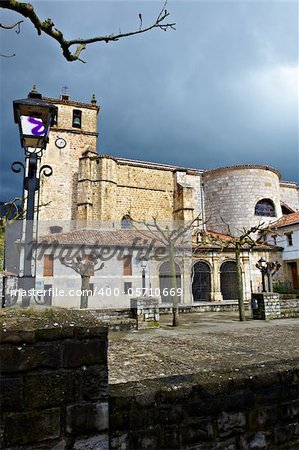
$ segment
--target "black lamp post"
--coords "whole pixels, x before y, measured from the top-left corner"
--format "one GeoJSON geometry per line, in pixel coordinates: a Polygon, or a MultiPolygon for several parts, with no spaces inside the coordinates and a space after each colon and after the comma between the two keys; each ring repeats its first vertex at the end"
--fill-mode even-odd
{"type": "Polygon", "coordinates": [[[265,278],[267,271],[267,267],[268,263],[267,262],[264,258],[260,258],[256,266],[261,272],[262,276],[262,292],[266,292],[265,278]]]}
{"type": "Polygon", "coordinates": [[[57,107],[54,105],[43,100],[41,95],[36,90],[35,85],[26,99],[16,100],[13,103],[15,123],[19,124],[19,129],[21,145],[25,152],[25,164],[19,161],[12,163],[12,170],[18,174],[22,169],[24,173],[24,180],[23,189],[27,194],[25,199],[23,199],[23,205],[26,212],[25,221],[24,258],[23,275],[21,284],[25,294],[22,298],[22,307],[30,306],[30,290],[35,289],[35,275],[32,269],[33,255],[33,245],[34,219],[38,217],[39,196],[38,196],[40,184],[40,178],[42,175],[49,176],[52,174],[52,168],[47,165],[40,166],[41,157],[47,145],[50,128],[57,113],[57,107]]]}
{"type": "Polygon", "coordinates": [[[147,266],[147,259],[143,257],[143,258],[140,259],[140,262],[142,270],[142,296],[145,296],[146,290],[146,285],[145,270],[147,266]]]}

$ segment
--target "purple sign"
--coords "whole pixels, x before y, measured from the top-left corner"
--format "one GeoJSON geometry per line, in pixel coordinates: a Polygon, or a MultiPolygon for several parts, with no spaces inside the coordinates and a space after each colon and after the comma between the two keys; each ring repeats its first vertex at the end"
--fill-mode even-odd
{"type": "Polygon", "coordinates": [[[38,119],[31,117],[29,117],[28,120],[31,124],[36,125],[36,126],[31,129],[31,134],[35,135],[36,136],[41,136],[45,134],[45,128],[43,122],[42,123],[41,119],[38,119]]]}
{"type": "Polygon", "coordinates": [[[22,130],[23,134],[27,135],[38,136],[44,136],[46,133],[46,129],[43,122],[40,118],[24,116],[21,116],[22,130]]]}

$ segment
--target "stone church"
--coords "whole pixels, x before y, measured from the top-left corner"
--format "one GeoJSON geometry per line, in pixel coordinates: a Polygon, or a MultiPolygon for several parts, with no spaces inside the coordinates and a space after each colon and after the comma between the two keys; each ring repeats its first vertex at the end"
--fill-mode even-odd
{"type": "MultiPolygon", "coordinates": [[[[104,222],[117,227],[126,228],[130,220],[141,221],[151,220],[154,216],[159,221],[189,221],[199,216],[201,220],[193,229],[194,254],[190,273],[186,274],[178,267],[178,276],[185,277],[184,283],[189,284],[191,294],[181,302],[213,301],[236,300],[236,281],[235,256],[232,250],[218,244],[201,245],[204,232],[212,233],[225,242],[228,232],[234,236],[242,229],[248,229],[263,222],[265,226],[278,220],[284,215],[296,213],[299,209],[299,186],[294,182],[282,181],[278,170],[263,165],[239,165],[206,170],[130,159],[97,153],[97,125],[100,108],[94,96],[89,104],[74,101],[67,95],[61,95],[60,99],[44,98],[58,107],[58,114],[50,132],[49,143],[43,157],[43,163],[53,167],[53,176],[41,180],[40,209],[39,220],[46,224],[54,219],[61,224],[59,230],[61,234],[71,232],[67,224],[72,223],[82,228],[91,228],[93,223],[104,222]]],[[[262,257],[269,261],[282,261],[280,244],[263,240],[253,249],[247,248],[242,251],[242,267],[245,299],[249,300],[252,291],[261,290],[261,273],[256,267],[257,261],[262,257]]],[[[277,275],[280,280],[289,280],[288,266],[284,265],[277,275]]],[[[299,262],[295,261],[297,274],[298,281],[299,262]]]]}

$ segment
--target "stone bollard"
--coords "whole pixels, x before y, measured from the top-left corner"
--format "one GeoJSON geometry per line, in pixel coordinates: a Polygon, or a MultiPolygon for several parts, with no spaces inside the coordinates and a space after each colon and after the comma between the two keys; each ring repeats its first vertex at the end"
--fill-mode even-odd
{"type": "Polygon", "coordinates": [[[160,321],[159,312],[159,299],[152,297],[138,297],[130,299],[131,313],[131,317],[136,319],[137,325],[137,329],[143,329],[159,327],[159,319],[160,321]]]}

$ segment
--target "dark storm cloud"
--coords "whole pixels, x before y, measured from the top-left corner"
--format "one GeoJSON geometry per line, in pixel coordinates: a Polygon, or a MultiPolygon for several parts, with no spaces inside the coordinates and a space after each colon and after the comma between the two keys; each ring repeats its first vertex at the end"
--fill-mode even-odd
{"type": "MultiPolygon", "coordinates": [[[[251,163],[272,165],[279,169],[285,179],[297,179],[298,173],[298,7],[296,2],[169,2],[170,19],[177,23],[177,31],[156,31],[114,43],[92,45],[81,55],[88,63],[68,63],[63,59],[59,46],[48,37],[38,37],[30,24],[26,22],[20,35],[1,30],[1,52],[16,52],[16,58],[0,60],[2,73],[1,86],[2,115],[1,130],[1,200],[20,193],[21,180],[9,171],[11,162],[22,156],[12,115],[12,101],[16,98],[24,98],[34,82],[45,96],[58,97],[63,84],[69,86],[73,100],[89,101],[94,92],[101,106],[99,121],[99,152],[113,155],[202,168],[210,168],[228,164],[251,163]]],[[[138,27],[138,13],[142,11],[144,23],[148,23],[156,16],[162,3],[156,2],[32,2],[42,18],[52,17],[57,27],[63,30],[67,38],[84,37],[99,34],[124,31],[138,27]]],[[[5,11],[2,20],[12,21],[19,16],[5,11]]]]}

